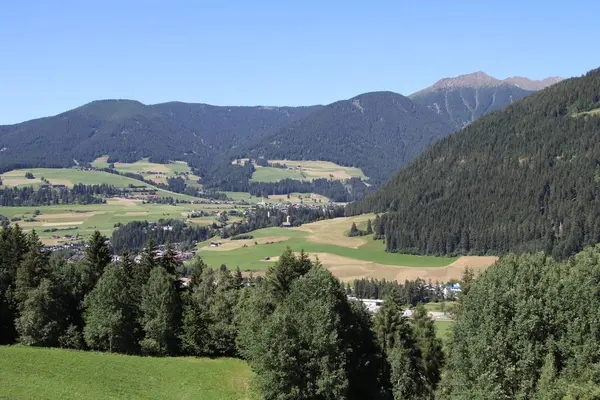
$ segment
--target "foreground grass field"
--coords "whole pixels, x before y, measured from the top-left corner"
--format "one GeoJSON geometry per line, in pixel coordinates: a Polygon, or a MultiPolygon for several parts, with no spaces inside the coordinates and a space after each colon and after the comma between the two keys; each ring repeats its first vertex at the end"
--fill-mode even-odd
{"type": "Polygon", "coordinates": [[[187,357],[175,358],[157,358],[117,355],[113,354],[15,346],[0,347],[0,399],[7,399],[200,399],[207,400],[258,399],[251,391],[249,384],[252,378],[252,373],[245,362],[234,359],[212,359],[187,357]]]}
{"type": "Polygon", "coordinates": [[[402,281],[419,278],[437,280],[445,282],[451,279],[458,279],[467,265],[479,270],[485,268],[495,262],[495,257],[468,257],[456,258],[408,255],[384,252],[384,242],[372,240],[372,236],[348,237],[347,233],[352,223],[363,226],[369,218],[373,219],[375,215],[363,215],[355,217],[340,218],[307,224],[294,228],[268,228],[251,232],[253,239],[239,240],[217,240],[222,244],[217,247],[210,246],[210,240],[200,245],[200,254],[208,265],[217,268],[223,263],[232,268],[238,267],[243,270],[251,270],[259,274],[265,270],[276,261],[278,256],[288,247],[297,252],[303,250],[318,258],[335,276],[344,281],[350,281],[364,277],[370,277],[402,281]]]}

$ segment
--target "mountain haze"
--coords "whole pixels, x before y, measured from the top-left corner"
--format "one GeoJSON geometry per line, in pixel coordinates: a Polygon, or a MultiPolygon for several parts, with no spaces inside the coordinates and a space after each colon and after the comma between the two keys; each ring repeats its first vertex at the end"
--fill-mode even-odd
{"type": "Polygon", "coordinates": [[[487,115],[430,147],[420,156],[400,171],[371,195],[347,208],[348,214],[390,211],[382,217],[387,249],[391,251],[431,254],[475,253],[480,254],[545,250],[558,258],[568,257],[589,244],[600,242],[600,68],[580,78],[568,79],[507,106],[504,110],[487,115]]]}

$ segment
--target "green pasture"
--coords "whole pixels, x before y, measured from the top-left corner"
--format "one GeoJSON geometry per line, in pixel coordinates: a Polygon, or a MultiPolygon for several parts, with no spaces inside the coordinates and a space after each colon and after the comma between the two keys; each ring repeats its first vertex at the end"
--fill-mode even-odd
{"type": "MultiPolygon", "coordinates": [[[[209,213],[232,209],[231,205],[195,204],[182,204],[172,205],[143,203],[139,201],[116,199],[109,199],[106,204],[42,206],[34,207],[0,207],[0,214],[10,218],[18,217],[23,220],[16,222],[26,231],[35,229],[37,234],[45,241],[50,240],[54,234],[63,238],[67,233],[74,236],[78,234],[85,237],[97,230],[107,236],[111,236],[115,224],[120,223],[124,224],[132,221],[141,220],[156,221],[160,219],[187,219],[187,215],[193,210],[203,210],[209,213]],[[62,230],[52,232],[44,232],[44,230],[55,228],[62,230]],[[36,222],[24,222],[29,218],[34,218],[36,222]],[[37,216],[33,216],[37,209],[41,213],[37,216]],[[75,229],[64,230],[70,228],[75,229]]],[[[190,222],[202,225],[208,225],[215,221],[216,216],[207,216],[205,217],[191,219],[190,222]]],[[[232,221],[238,217],[230,217],[232,221]]]]}
{"type": "Polygon", "coordinates": [[[238,267],[243,270],[260,270],[268,268],[274,262],[264,261],[265,257],[273,258],[282,254],[288,247],[297,252],[303,250],[309,253],[327,253],[380,264],[415,267],[442,267],[454,262],[456,258],[410,255],[385,252],[382,241],[367,240],[367,242],[357,248],[352,248],[309,240],[310,233],[294,228],[281,228],[276,227],[257,230],[250,233],[255,239],[243,242],[248,246],[230,250],[217,250],[207,247],[208,242],[203,245],[200,254],[208,265],[217,268],[222,264],[226,264],[230,268],[238,267]],[[254,244],[255,240],[262,237],[272,237],[274,244],[254,244]]]}
{"type": "Polygon", "coordinates": [[[131,356],[103,353],[18,346],[0,346],[0,398],[13,400],[38,399],[60,400],[79,399],[201,399],[205,400],[254,399],[258,398],[252,391],[250,384],[253,375],[247,364],[242,360],[223,358],[214,359],[189,357],[161,358],[131,356]]]}
{"type": "Polygon", "coordinates": [[[251,180],[255,182],[276,182],[284,179],[307,180],[312,180],[320,178],[342,180],[355,177],[366,180],[367,178],[360,168],[341,166],[331,162],[322,161],[292,160],[268,160],[272,163],[285,164],[288,168],[283,168],[265,167],[257,166],[251,180]]]}

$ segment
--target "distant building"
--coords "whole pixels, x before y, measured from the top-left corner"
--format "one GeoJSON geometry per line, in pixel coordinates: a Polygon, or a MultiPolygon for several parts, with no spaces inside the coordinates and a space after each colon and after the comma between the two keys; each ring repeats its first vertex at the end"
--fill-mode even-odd
{"type": "Polygon", "coordinates": [[[457,283],[453,285],[447,285],[444,289],[444,297],[454,297],[463,290],[461,290],[461,284],[457,283]]]}
{"type": "Polygon", "coordinates": [[[291,227],[292,227],[292,225],[290,221],[290,217],[289,214],[286,218],[286,222],[283,222],[280,227],[284,228],[291,227]]]}

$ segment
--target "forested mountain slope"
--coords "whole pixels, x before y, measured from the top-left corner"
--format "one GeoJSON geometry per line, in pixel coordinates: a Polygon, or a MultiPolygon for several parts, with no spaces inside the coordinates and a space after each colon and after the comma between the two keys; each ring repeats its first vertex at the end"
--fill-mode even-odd
{"type": "Polygon", "coordinates": [[[453,78],[445,78],[440,80],[433,85],[409,96],[415,102],[431,109],[450,122],[458,129],[463,127],[491,111],[502,109],[507,105],[561,80],[563,78],[549,78],[539,81],[532,80],[521,77],[514,77],[503,80],[496,79],[480,71],[471,74],[463,75],[453,78]]]}
{"type": "Polygon", "coordinates": [[[263,137],[246,151],[240,151],[240,156],[248,155],[270,159],[313,160],[330,161],[341,165],[360,167],[366,175],[376,182],[387,179],[394,171],[419,154],[430,144],[451,132],[454,128],[434,112],[423,106],[419,106],[406,97],[392,92],[373,92],[359,95],[351,99],[335,102],[282,128],[277,132],[263,137]]]}
{"type": "Polygon", "coordinates": [[[0,126],[0,170],[18,166],[51,167],[64,167],[73,165],[74,160],[88,162],[99,156],[109,154],[111,161],[132,162],[146,156],[157,162],[165,162],[169,160],[185,160],[194,165],[207,162],[224,151],[228,151],[240,142],[244,143],[306,115],[321,107],[220,107],[203,104],[171,103],[148,105],[129,100],[104,100],[93,102],[58,115],[7,126],[0,126]]]}
{"type": "Polygon", "coordinates": [[[427,254],[474,253],[547,250],[557,257],[564,257],[581,250],[584,245],[600,242],[600,113],[588,112],[600,108],[600,68],[580,78],[569,79],[525,98],[501,111],[493,112],[435,144],[371,195],[347,208],[348,213],[392,211],[382,217],[387,250],[427,254]]]}

